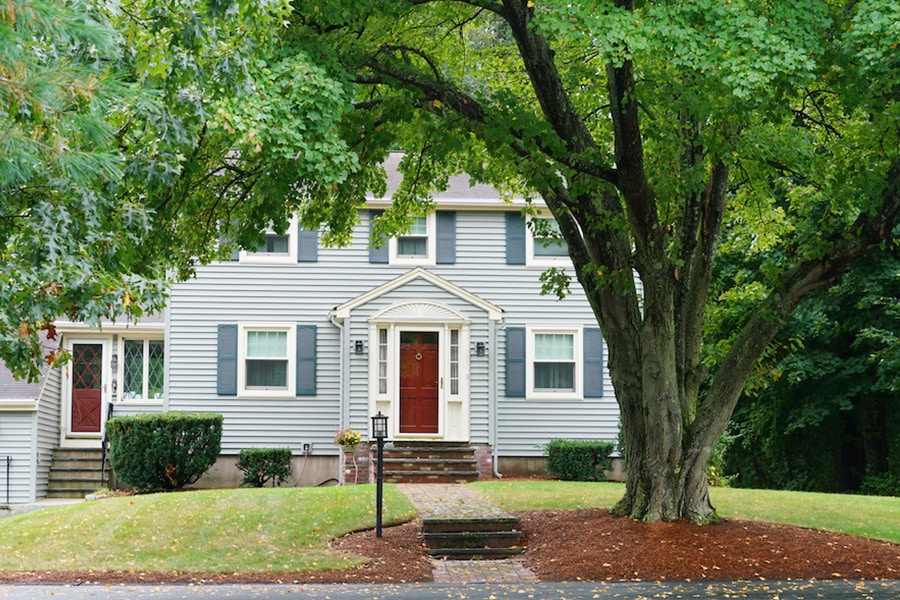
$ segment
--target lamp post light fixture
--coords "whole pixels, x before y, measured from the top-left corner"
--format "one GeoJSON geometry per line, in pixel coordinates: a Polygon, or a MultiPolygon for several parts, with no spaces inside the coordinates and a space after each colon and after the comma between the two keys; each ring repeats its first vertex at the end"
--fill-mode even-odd
{"type": "Polygon", "coordinates": [[[377,443],[376,489],[376,537],[382,537],[383,477],[383,452],[384,440],[388,434],[388,430],[387,423],[388,417],[379,411],[377,415],[371,417],[372,423],[372,433],[377,443]]]}

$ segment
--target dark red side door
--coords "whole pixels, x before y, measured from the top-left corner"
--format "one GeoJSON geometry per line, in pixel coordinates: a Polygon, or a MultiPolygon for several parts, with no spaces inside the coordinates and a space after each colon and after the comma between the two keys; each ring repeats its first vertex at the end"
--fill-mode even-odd
{"type": "Polygon", "coordinates": [[[75,343],[72,348],[73,357],[72,368],[71,413],[71,432],[76,433],[101,433],[102,374],[102,344],[82,343],[75,343]]]}

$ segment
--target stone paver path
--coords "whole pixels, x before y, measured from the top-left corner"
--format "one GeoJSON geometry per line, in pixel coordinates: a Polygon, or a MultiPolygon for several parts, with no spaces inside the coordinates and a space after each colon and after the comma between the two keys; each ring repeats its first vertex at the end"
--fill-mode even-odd
{"type": "MultiPolygon", "coordinates": [[[[404,492],[417,509],[422,519],[469,519],[503,517],[510,517],[507,512],[492,504],[469,488],[460,484],[399,484],[398,488],[404,492]]],[[[433,559],[433,575],[435,583],[533,583],[538,581],[537,577],[526,567],[520,557],[511,559],[479,560],[455,560],[433,559]]]]}

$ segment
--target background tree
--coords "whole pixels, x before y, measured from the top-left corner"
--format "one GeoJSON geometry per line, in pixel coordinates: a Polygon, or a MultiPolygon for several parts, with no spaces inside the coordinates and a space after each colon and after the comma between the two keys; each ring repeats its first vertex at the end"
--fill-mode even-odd
{"type": "MultiPolygon", "coordinates": [[[[900,247],[895,245],[891,251],[879,251],[853,265],[838,286],[816,292],[785,325],[751,382],[749,393],[740,400],[729,430],[731,441],[726,452],[726,473],[736,485],[744,487],[790,489],[832,492],[858,492],[897,495],[900,491],[900,295],[900,247]]],[[[739,262],[745,268],[756,268],[744,255],[739,262]]]]}
{"type": "MultiPolygon", "coordinates": [[[[355,108],[342,122],[343,134],[361,161],[360,171],[334,187],[311,190],[306,209],[361,202],[360,192],[372,185],[374,169],[391,147],[406,149],[404,184],[374,233],[391,235],[408,224],[408,214],[429,209],[428,193],[443,186],[449,173],[467,171],[477,180],[542,197],[556,219],[574,264],[574,273],[590,301],[609,347],[609,367],[622,415],[628,473],[626,492],[616,511],[646,521],[687,517],[699,523],[716,519],[707,491],[706,465],[759,358],[804,297],[837,281],[847,265],[890,240],[900,206],[897,117],[898,3],[813,1],[801,5],[750,0],[685,2],[512,0],[406,1],[298,1],[284,42],[357,91],[355,108]],[[704,346],[706,311],[729,293],[711,285],[724,219],[742,224],[727,236],[748,235],[783,251],[771,254],[741,293],[751,304],[726,338],[704,346]]],[[[547,290],[565,294],[567,274],[557,271],[546,275],[547,290]]]]}

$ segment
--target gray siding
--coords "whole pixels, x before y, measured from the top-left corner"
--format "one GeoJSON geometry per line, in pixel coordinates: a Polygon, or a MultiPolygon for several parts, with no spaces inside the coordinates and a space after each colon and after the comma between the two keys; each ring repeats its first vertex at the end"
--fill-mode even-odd
{"type": "Polygon", "coordinates": [[[36,498],[46,498],[53,452],[59,444],[61,427],[62,385],[62,370],[57,369],[50,372],[38,403],[37,411],[35,492],[36,498]]]}
{"type": "MultiPolygon", "coordinates": [[[[223,263],[200,268],[196,278],[173,287],[169,306],[168,343],[169,386],[168,409],[216,411],[225,413],[223,451],[230,454],[250,446],[289,446],[297,450],[304,442],[313,443],[313,454],[336,454],[332,436],[342,424],[368,433],[368,348],[364,356],[348,355],[346,368],[350,401],[346,422],[342,421],[340,378],[341,331],[327,319],[330,310],[402,275],[414,267],[369,263],[368,212],[364,210],[350,247],[318,249],[318,262],[286,264],[223,263]],[[271,399],[216,395],[216,336],[218,324],[250,322],[317,325],[317,395],[271,399]]],[[[505,215],[504,211],[459,211],[456,216],[456,263],[425,267],[431,273],[504,310],[504,323],[498,325],[495,347],[488,347],[489,358],[470,355],[470,434],[473,442],[491,442],[491,364],[496,363],[497,448],[503,455],[536,456],[543,452],[537,446],[557,437],[615,439],[618,429],[617,411],[610,384],[604,386],[608,397],[568,402],[542,402],[504,397],[503,326],[546,325],[586,326],[596,324],[586,300],[575,282],[572,295],[562,301],[540,294],[540,268],[506,264],[505,215]]],[[[402,299],[423,299],[441,302],[467,315],[472,323],[471,340],[491,338],[485,314],[458,297],[421,279],[358,307],[346,324],[348,340],[365,339],[368,347],[368,316],[402,299]]]]}
{"type": "Polygon", "coordinates": [[[21,412],[0,412],[0,503],[7,503],[7,490],[9,493],[8,499],[10,504],[30,502],[35,499],[34,487],[36,415],[35,411],[25,411],[21,412]],[[7,477],[7,458],[11,458],[9,473],[7,477]]]}

